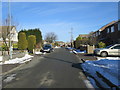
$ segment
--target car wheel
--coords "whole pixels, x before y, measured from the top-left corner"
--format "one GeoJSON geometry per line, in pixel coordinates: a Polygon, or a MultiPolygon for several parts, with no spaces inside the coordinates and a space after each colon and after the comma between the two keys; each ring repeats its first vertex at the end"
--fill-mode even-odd
{"type": "Polygon", "coordinates": [[[101,52],[101,56],[104,57],[106,57],[108,55],[107,52],[101,52]]]}

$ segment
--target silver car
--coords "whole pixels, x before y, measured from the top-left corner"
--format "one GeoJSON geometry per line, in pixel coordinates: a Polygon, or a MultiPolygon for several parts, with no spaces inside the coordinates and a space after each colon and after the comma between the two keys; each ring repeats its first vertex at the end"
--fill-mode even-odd
{"type": "Polygon", "coordinates": [[[101,55],[99,56],[105,57],[110,55],[115,56],[120,56],[120,44],[114,44],[116,45],[112,45],[105,47],[107,48],[98,48],[94,50],[94,54],[97,55],[101,55]]]}

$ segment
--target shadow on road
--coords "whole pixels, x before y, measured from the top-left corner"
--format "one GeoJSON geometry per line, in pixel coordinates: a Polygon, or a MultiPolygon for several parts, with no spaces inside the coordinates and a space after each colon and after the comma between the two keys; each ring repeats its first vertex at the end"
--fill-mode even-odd
{"type": "Polygon", "coordinates": [[[82,69],[81,64],[83,63],[74,63],[73,62],[72,67],[79,69],[83,70],[82,69]]]}
{"type": "Polygon", "coordinates": [[[94,56],[94,54],[84,54],[84,56],[94,56]]]}
{"type": "Polygon", "coordinates": [[[69,63],[73,64],[73,62],[62,60],[64,59],[61,59],[50,57],[43,56],[43,57],[48,59],[55,60],[63,62],[69,63]]]}
{"type": "Polygon", "coordinates": [[[82,70],[81,65],[83,63],[75,63],[68,61],[63,60],[61,59],[50,57],[43,56],[43,57],[48,59],[55,60],[67,63],[72,64],[71,66],[75,68],[80,69],[82,70]]]}

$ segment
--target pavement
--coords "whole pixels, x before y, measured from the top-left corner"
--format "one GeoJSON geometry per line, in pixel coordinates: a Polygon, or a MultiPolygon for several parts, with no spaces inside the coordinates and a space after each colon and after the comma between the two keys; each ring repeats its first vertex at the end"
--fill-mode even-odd
{"type": "Polygon", "coordinates": [[[76,55],[81,59],[84,59],[86,62],[87,60],[92,61],[97,60],[97,56],[95,56],[92,54],[81,53],[76,55]]]}
{"type": "Polygon", "coordinates": [[[80,69],[72,67],[73,64],[76,63],[82,63],[78,57],[72,53],[69,52],[63,48],[59,48],[61,49],[55,49],[55,51],[49,54],[43,55],[45,56],[35,55],[35,56],[32,61],[29,62],[21,65],[17,68],[11,72],[8,73],[3,76],[3,88],[88,88],[92,87],[92,86],[84,75],[80,69]]]}
{"type": "Polygon", "coordinates": [[[20,65],[22,64],[5,64],[3,65],[2,66],[2,74],[7,72],[19,66],[20,65]]]}
{"type": "MultiPolygon", "coordinates": [[[[3,64],[5,65],[0,65],[1,68],[2,66],[2,72],[0,72],[0,74],[3,74],[10,71],[11,70],[19,66],[20,65],[22,64],[3,64]]],[[[13,54],[13,59],[18,58],[24,57],[25,55],[25,53],[16,53],[18,54],[13,54]]],[[[3,62],[9,60],[9,56],[7,55],[3,57],[3,62]]]]}

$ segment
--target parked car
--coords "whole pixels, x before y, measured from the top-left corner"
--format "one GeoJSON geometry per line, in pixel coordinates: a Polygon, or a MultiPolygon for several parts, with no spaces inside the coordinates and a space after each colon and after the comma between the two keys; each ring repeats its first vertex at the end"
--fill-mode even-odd
{"type": "Polygon", "coordinates": [[[103,57],[110,56],[110,55],[113,56],[120,56],[120,44],[116,44],[108,46],[105,48],[98,48],[94,50],[94,54],[96,55],[99,55],[103,57]]]}
{"type": "Polygon", "coordinates": [[[46,44],[42,47],[44,48],[40,51],[44,52],[48,52],[49,53],[53,51],[52,45],[50,44],[46,44]]]}

